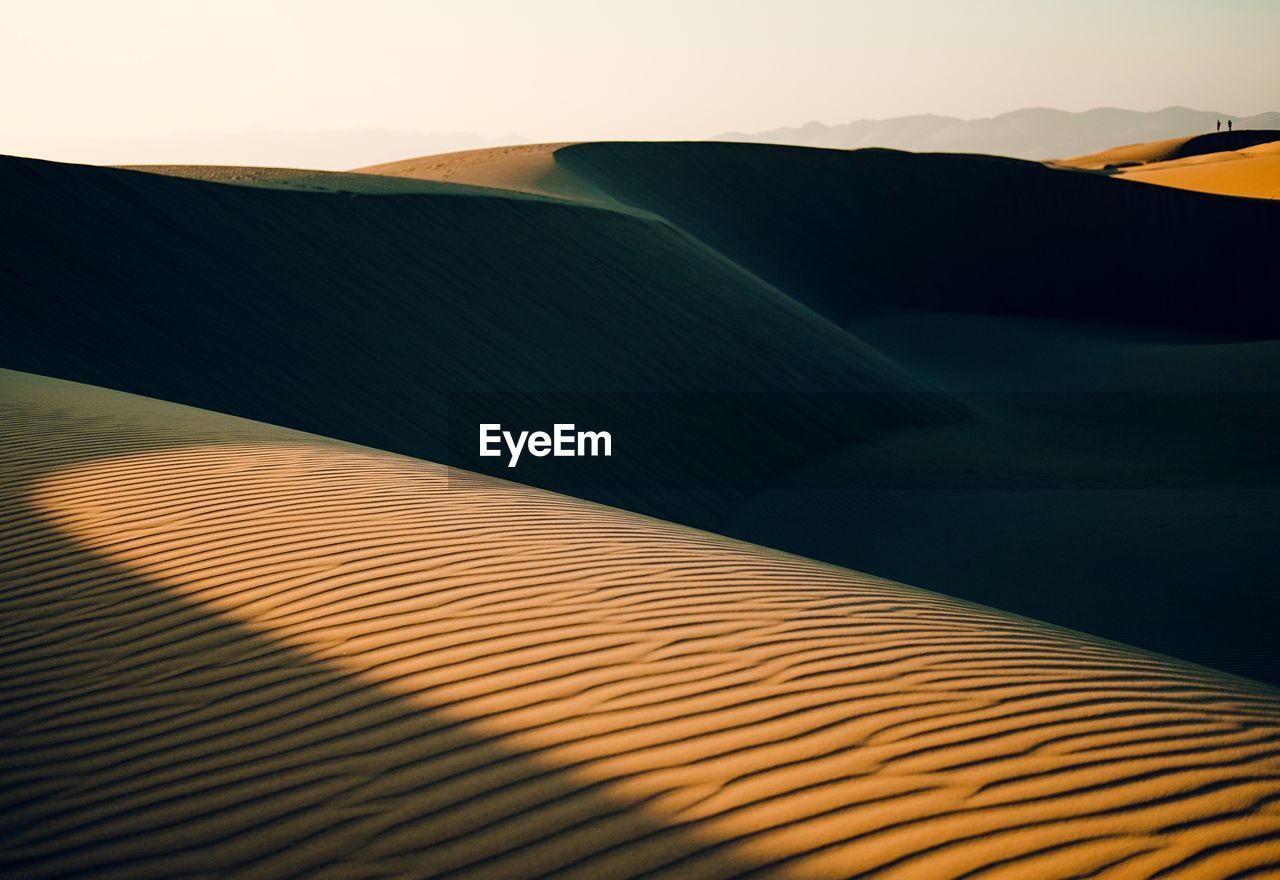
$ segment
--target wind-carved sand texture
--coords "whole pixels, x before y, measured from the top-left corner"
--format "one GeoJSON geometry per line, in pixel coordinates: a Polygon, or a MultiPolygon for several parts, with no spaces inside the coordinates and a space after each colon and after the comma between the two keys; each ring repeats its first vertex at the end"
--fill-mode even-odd
{"type": "Polygon", "coordinates": [[[165,403],[14,373],[2,373],[0,600],[5,838],[0,861],[5,876],[416,876],[717,877],[1264,877],[1280,871],[1280,693],[1261,685],[895,583],[534,489],[449,472],[441,466],[165,403]]]}

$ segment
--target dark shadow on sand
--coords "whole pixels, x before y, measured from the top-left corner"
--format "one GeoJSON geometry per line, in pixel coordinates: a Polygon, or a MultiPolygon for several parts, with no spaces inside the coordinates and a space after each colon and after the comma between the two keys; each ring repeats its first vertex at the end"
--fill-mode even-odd
{"type": "MultiPolygon", "coordinates": [[[[479,733],[462,720],[357,678],[103,559],[64,533],[22,495],[53,469],[38,465],[4,487],[3,523],[20,551],[0,560],[0,742],[0,813],[4,814],[0,873],[12,878],[118,876],[143,879],[250,874],[255,877],[437,875],[532,877],[573,866],[599,878],[633,876],[715,846],[661,822],[638,803],[619,803],[580,775],[479,733]]],[[[32,433],[7,465],[9,474],[43,458],[49,438],[32,433]]],[[[129,453],[192,445],[116,439],[129,453]]],[[[719,858],[721,876],[742,875],[754,866],[728,855],[719,858]]]]}

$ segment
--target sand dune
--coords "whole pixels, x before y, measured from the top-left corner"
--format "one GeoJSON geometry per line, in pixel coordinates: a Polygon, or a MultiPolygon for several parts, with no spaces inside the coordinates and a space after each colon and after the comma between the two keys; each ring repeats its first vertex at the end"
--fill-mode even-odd
{"type": "MultiPolygon", "coordinates": [[[[664,221],[522,195],[474,198],[465,186],[405,181],[442,192],[376,196],[290,191],[291,172],[263,172],[271,188],[232,186],[126,171],[9,159],[0,166],[11,195],[0,250],[17,275],[10,320],[0,324],[2,365],[112,387],[435,459],[445,456],[448,394],[469,392],[918,390],[924,387],[877,352],[664,221]],[[44,241],[66,242],[65,259],[42,259],[44,241]]],[[[884,397],[876,420],[855,424],[798,395],[741,413],[748,419],[792,412],[798,439],[859,436],[931,416],[903,398],[884,397]]],[[[632,410],[619,416],[650,440],[633,444],[652,458],[635,463],[638,482],[659,460],[670,474],[705,474],[706,457],[677,438],[662,440],[652,413],[632,410]]],[[[343,187],[363,174],[316,177],[343,187]]],[[[389,178],[368,178],[376,191],[389,178]]]]}
{"type": "MultiPolygon", "coordinates": [[[[1091,175],[1063,175],[1038,163],[979,156],[910,154],[884,150],[842,151],[731,143],[584,143],[560,147],[551,153],[557,182],[566,173],[617,202],[667,220],[830,319],[843,324],[896,308],[1099,320],[1265,337],[1280,332],[1280,311],[1272,300],[1218,288],[1221,267],[1250,260],[1268,248],[1273,206],[1240,206],[1203,195],[1115,186],[1091,175]],[[1196,262],[1133,259],[1141,252],[1197,253],[1196,262]]],[[[461,181],[533,190],[511,153],[502,150],[468,154],[470,162],[502,169],[487,178],[457,177],[461,181]]],[[[371,168],[379,174],[416,174],[431,158],[371,168]]],[[[559,183],[545,190],[572,196],[572,187],[559,183]]]]}
{"type": "Polygon", "coordinates": [[[512,146],[474,150],[415,158],[356,169],[355,172],[497,188],[511,191],[559,197],[591,204],[619,207],[620,203],[589,183],[564,169],[555,159],[555,153],[567,143],[512,146]]]}
{"type": "MultiPolygon", "coordinates": [[[[1276,222],[1275,207],[1151,188],[1118,187],[1100,176],[1062,173],[1035,163],[971,156],[827,151],[738,144],[571,144],[554,152],[556,164],[630,206],[667,219],[868,341],[916,377],[951,392],[1017,392],[1009,398],[975,401],[976,421],[902,433],[877,440],[872,459],[861,444],[816,459],[714,522],[688,517],[681,521],[940,589],[1273,682],[1280,681],[1273,635],[1280,609],[1256,583],[1280,561],[1269,537],[1279,525],[1267,449],[1274,428],[1261,430],[1244,408],[1224,413],[1221,399],[1182,393],[1270,391],[1280,382],[1273,341],[1280,333],[1275,301],[1255,285],[1232,283],[1233,267],[1255,265],[1276,222]],[[1184,413],[1180,429],[1202,445],[1184,457],[1162,418],[1134,424],[1127,411],[1184,413]],[[1118,435],[1136,440],[1118,457],[1104,452],[1118,435]],[[1071,403],[1061,390],[1092,395],[1092,407],[1071,403]],[[1031,458],[1014,446],[1039,436],[1031,458]],[[1171,397],[1124,397],[1155,390],[1171,397]]],[[[1185,138],[1165,149],[1199,150],[1185,138]]]]}
{"type": "Polygon", "coordinates": [[[1280,139],[1274,142],[1243,150],[1209,154],[1196,157],[1148,164],[1137,168],[1123,170],[1118,174],[1125,179],[1196,191],[1255,198],[1272,199],[1280,198],[1280,139]]]}
{"type": "MultiPolygon", "coordinates": [[[[376,174],[243,166],[182,165],[133,165],[119,167],[123,169],[173,177],[259,188],[356,195],[461,195],[482,196],[495,194],[480,186],[467,186],[463,184],[438,185],[433,180],[386,176],[376,174]]],[[[511,197],[518,195],[508,189],[502,194],[511,197]]]]}
{"type": "Polygon", "coordinates": [[[567,498],[250,422],[36,377],[4,372],[0,551],[4,743],[0,786],[9,828],[0,859],[11,876],[460,876],[681,877],[1244,877],[1280,870],[1280,694],[1269,688],[894,583],[567,498]]]}
{"type": "Polygon", "coordinates": [[[1271,390],[1280,379],[1272,349],[1280,314],[1275,299],[1248,285],[1222,284],[1228,268],[1269,248],[1274,205],[1116,183],[1009,160],[705,144],[595,144],[553,152],[556,166],[626,202],[624,211],[450,182],[403,180],[430,192],[397,194],[401,181],[276,170],[182,169],[206,181],[14,159],[0,165],[9,196],[0,209],[0,246],[12,293],[0,332],[0,365],[103,385],[436,460],[443,456],[451,392],[524,391],[528,418],[544,418],[548,392],[745,391],[716,416],[752,440],[708,445],[698,418],[678,423],[660,397],[621,399],[607,420],[628,441],[601,486],[547,479],[539,485],[945,591],[1275,683],[1280,675],[1273,635],[1280,597],[1255,585],[1276,566],[1274,480],[1266,433],[1244,408],[1203,407],[1198,424],[1215,427],[1197,458],[1124,420],[1124,400],[1114,397],[1073,425],[1080,406],[1048,413],[1050,396],[1028,408],[958,406],[953,392],[1023,390],[1142,391],[1271,390]],[[1009,469],[1010,438],[1055,437],[1055,457],[1073,438],[1154,437],[1149,449],[1124,451],[1150,492],[1060,492],[1061,487],[1110,486],[1118,464],[1093,440],[1045,464],[1027,492],[1007,491],[1027,469],[1009,469]],[[825,400],[804,391],[877,392],[825,400]],[[945,490],[961,474],[963,499],[945,490]],[[1152,259],[1172,250],[1196,259],[1152,259]],[[886,478],[880,457],[898,462],[886,478]]]}
{"type": "Polygon", "coordinates": [[[1060,166],[1090,170],[1104,170],[1123,179],[1200,192],[1265,199],[1280,199],[1280,131],[1240,131],[1187,138],[1149,144],[1139,144],[1055,163],[1060,166]]]}
{"type": "Polygon", "coordinates": [[[1218,285],[1220,267],[1256,259],[1277,219],[1274,205],[1235,205],[1206,195],[1151,188],[1120,187],[1091,175],[1062,174],[1035,163],[981,156],[922,155],[873,150],[846,152],[741,144],[580,144],[557,151],[557,161],[629,204],[668,218],[777,286],[839,321],[893,308],[1099,320],[1267,336],[1280,333],[1280,306],[1249,291],[1223,291],[1218,285]],[[1193,253],[1197,261],[1134,259],[1132,253],[1193,253]]]}
{"type": "Polygon", "coordinates": [[[1280,131],[1265,129],[1257,130],[1224,131],[1121,146],[1086,155],[1054,161],[1054,164],[1088,170],[1101,170],[1111,166],[1117,170],[1126,166],[1165,162],[1232,151],[1239,151],[1280,140],[1280,131]]]}

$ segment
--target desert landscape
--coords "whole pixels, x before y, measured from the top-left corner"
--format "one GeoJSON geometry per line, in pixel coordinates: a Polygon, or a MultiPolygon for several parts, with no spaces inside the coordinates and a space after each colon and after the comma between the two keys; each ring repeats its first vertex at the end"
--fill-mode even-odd
{"type": "Polygon", "coordinates": [[[1169,9],[1153,0],[1056,8],[991,0],[767,4],[469,4],[111,3],[58,0],[13,9],[0,67],[13,88],[0,141],[0,878],[146,880],[419,878],[1077,880],[1280,878],[1280,314],[1273,261],[1280,235],[1280,115],[1269,64],[1280,11],[1241,0],[1169,9]]]}
{"type": "Polygon", "coordinates": [[[4,560],[6,873],[25,877],[243,875],[674,876],[1228,876],[1270,864],[1280,830],[1280,693],[1259,684],[910,587],[620,511],[349,444],[97,388],[4,372],[4,560]]]}
{"type": "MultiPolygon", "coordinates": [[[[448,154],[347,173],[204,167],[127,170],[6,159],[7,189],[24,208],[0,244],[21,288],[0,331],[8,367],[192,405],[474,470],[486,464],[450,443],[450,399],[504,391],[519,398],[513,415],[531,418],[564,393],[587,394],[628,441],[601,483],[501,474],[600,502],[906,581],[1274,683],[1280,681],[1272,634],[1280,600],[1255,579],[1274,564],[1276,363],[1280,302],[1224,275],[1272,247],[1274,204],[1137,184],[1086,161],[1064,167],[993,157],[706,143],[583,143],[448,154]],[[718,444],[710,459],[698,441],[720,423],[759,440],[718,444]],[[678,411],[671,394],[712,394],[712,416],[678,411]],[[1222,594],[1201,589],[1212,578],[1241,614],[1221,615],[1222,594]],[[1197,254],[1189,263],[1149,257],[1164,252],[1197,254]],[[49,241],[75,241],[50,261],[49,241]]],[[[1166,156],[1172,145],[1117,151],[1166,156]]]]}
{"type": "MultiPolygon", "coordinates": [[[[1274,565],[1277,302],[1249,288],[1215,288],[1209,268],[1265,249],[1277,229],[1274,205],[1128,182],[1144,168],[1221,155],[1209,136],[1045,165],[986,157],[709,144],[556,144],[428,157],[347,173],[211,167],[99,168],[5,159],[8,320],[4,325],[4,546],[6,872],[22,877],[219,875],[714,876],[1257,876],[1280,865],[1280,716],[1272,593],[1242,588],[1219,618],[1230,577],[1206,591],[1199,579],[1274,565]],[[623,435],[647,452],[616,462],[625,479],[573,498],[431,463],[449,460],[447,392],[523,391],[531,407],[552,391],[645,392],[623,435]],[[724,417],[761,427],[761,446],[710,464],[685,437],[663,444],[663,391],[724,391],[724,417]],[[1213,259],[1158,273],[1140,255],[1185,245],[1213,259]],[[1076,260],[1046,279],[1038,267],[1069,248],[1076,260]],[[949,595],[904,586],[854,569],[908,577],[949,595]],[[938,260],[911,264],[905,253],[927,240],[938,260]],[[770,476],[752,491],[735,482],[743,468],[770,476]],[[1017,206],[1039,188],[1053,212],[1017,206]],[[959,210],[984,220],[944,235],[959,210]]],[[[1232,179],[1266,183],[1267,164],[1232,179]]]]}

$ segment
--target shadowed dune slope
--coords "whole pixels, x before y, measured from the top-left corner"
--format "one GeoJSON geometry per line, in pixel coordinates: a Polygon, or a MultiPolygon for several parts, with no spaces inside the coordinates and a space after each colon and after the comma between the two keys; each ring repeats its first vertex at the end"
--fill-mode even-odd
{"type": "MultiPolygon", "coordinates": [[[[130,391],[429,458],[444,456],[446,393],[475,391],[900,391],[922,387],[876,351],[663,221],[543,199],[461,194],[372,196],[235,186],[119,170],[5,158],[0,169],[7,197],[0,212],[0,261],[10,293],[0,330],[0,365],[130,391]]],[[[903,395],[883,395],[874,416],[861,423],[797,395],[770,400],[762,417],[786,419],[801,447],[807,437],[832,448],[891,426],[932,420],[932,411],[903,395]]],[[[636,410],[621,415],[638,448],[663,461],[669,475],[688,471],[706,484],[706,455],[666,435],[651,413],[636,410]]],[[[761,467],[787,467],[786,456],[757,446],[761,467]]]]}
{"type": "Polygon", "coordinates": [[[1077,318],[1236,334],[1256,338],[1280,335],[1280,301],[1250,286],[1222,288],[1223,266],[1252,264],[1269,251],[1280,224],[1280,206],[1159,188],[1119,186],[1096,175],[1066,174],[1036,163],[982,156],[912,154],[881,150],[841,151],[730,143],[589,143],[558,149],[556,162],[624,203],[661,215],[775,285],[837,320],[901,306],[943,311],[1077,318]]]}
{"type": "MultiPolygon", "coordinates": [[[[0,163],[9,198],[0,207],[0,264],[7,301],[0,333],[0,365],[115,387],[436,460],[442,457],[449,391],[534,390],[511,424],[544,429],[554,403],[540,392],[591,390],[911,390],[921,378],[947,391],[1024,389],[1131,390],[1145,388],[1243,390],[1244,379],[1275,388],[1274,360],[1262,344],[1154,346],[1104,339],[1058,319],[1030,331],[1025,317],[918,313],[903,307],[905,277],[969,310],[1072,310],[1160,322],[1249,320],[1248,334],[1266,336],[1274,300],[1261,287],[1223,283],[1230,273],[1212,262],[1214,223],[1201,250],[1186,230],[1216,217],[1256,263],[1275,207],[1134,186],[1002,160],[697,144],[622,144],[504,152],[496,164],[553,158],[557,172],[595,174],[564,160],[579,153],[635,160],[615,172],[671,199],[671,223],[646,210],[602,210],[540,195],[468,188],[456,183],[259,169],[245,187],[238,169],[180,169],[218,182],[19,160],[0,163]],[[887,312],[853,328],[876,342],[875,350],[723,255],[785,278],[841,314],[853,284],[857,308],[887,312]],[[1112,197],[1169,210],[1100,246],[1082,247],[1120,216],[1112,197]],[[1160,290],[1169,245],[1147,239],[1172,228],[1185,273],[1160,290]],[[726,231],[713,249],[684,232],[704,221],[726,231]],[[1052,292],[1065,278],[1077,284],[1056,307],[1052,292]],[[1017,203],[1017,218],[1001,219],[993,203],[1017,203]],[[1113,277],[1097,273],[1099,259],[1123,266],[1113,277]],[[1062,188],[1084,200],[1038,197],[1062,188]],[[1192,289],[1188,280],[1206,272],[1213,284],[1192,289]],[[403,183],[432,193],[391,195],[403,183]],[[1095,198],[1098,211],[1070,213],[1095,198]],[[289,191],[319,185],[334,192],[289,191]]],[[[604,420],[628,454],[609,459],[600,486],[520,466],[522,480],[912,582],[1273,682],[1280,676],[1270,625],[1277,617],[1275,592],[1264,587],[1275,568],[1273,495],[1253,492],[1146,492],[1103,503],[1077,492],[1065,504],[1055,488],[1117,471],[1099,443],[1062,440],[1126,432],[1126,423],[1068,406],[1065,413],[956,410],[954,395],[849,395],[839,399],[787,395],[718,396],[717,418],[739,433],[718,444],[700,417],[650,399],[610,397],[604,420]],[[1052,482],[1020,504],[1002,489],[990,503],[959,504],[945,486],[1008,486],[1010,433],[1039,441],[1052,482]],[[855,448],[868,440],[884,446],[929,491],[860,492],[886,483],[885,469],[855,448]],[[793,475],[822,486],[816,495],[789,491],[793,475]]],[[[1225,462],[1230,488],[1273,483],[1274,460],[1251,456],[1225,462]]],[[[1202,475],[1159,439],[1140,463],[1202,475]]],[[[1204,421],[1227,438],[1255,430],[1257,419],[1204,421]]]]}
{"type": "Polygon", "coordinates": [[[276,428],[42,378],[2,373],[0,452],[0,795],[7,828],[0,861],[7,876],[502,877],[863,877],[1214,878],[1262,876],[1280,869],[1280,693],[1260,685],[890,582],[598,506],[276,428]]]}

